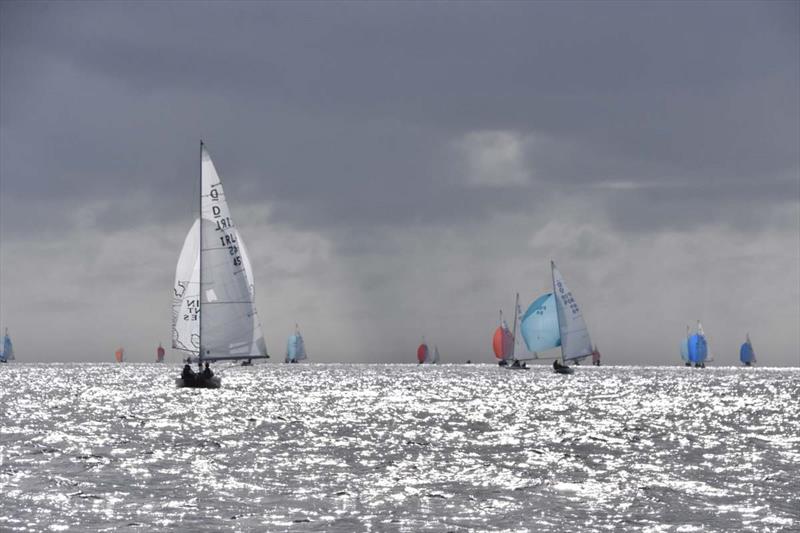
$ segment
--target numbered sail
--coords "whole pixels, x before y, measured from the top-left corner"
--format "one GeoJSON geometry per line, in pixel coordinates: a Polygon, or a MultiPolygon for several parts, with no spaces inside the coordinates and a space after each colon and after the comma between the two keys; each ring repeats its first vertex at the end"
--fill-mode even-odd
{"type": "Polygon", "coordinates": [[[555,300],[561,338],[562,358],[565,361],[581,358],[592,354],[592,345],[588,330],[580,309],[571,292],[566,285],[562,275],[553,262],[551,263],[555,300]]]}
{"type": "Polygon", "coordinates": [[[172,307],[173,320],[172,347],[179,350],[197,354],[200,346],[199,327],[200,302],[199,295],[200,266],[199,245],[199,219],[196,219],[186,236],[176,269],[172,307]]]}
{"type": "Polygon", "coordinates": [[[235,356],[266,356],[266,348],[255,305],[254,282],[248,256],[242,239],[234,224],[221,182],[208,151],[202,147],[201,203],[202,221],[201,228],[202,236],[200,254],[200,278],[202,282],[200,289],[200,303],[202,314],[200,323],[201,357],[205,360],[235,356]]]}
{"type": "Polygon", "coordinates": [[[546,293],[535,300],[528,308],[522,317],[520,324],[520,331],[527,349],[532,353],[536,353],[552,349],[561,345],[561,337],[555,299],[553,293],[546,293]]]}

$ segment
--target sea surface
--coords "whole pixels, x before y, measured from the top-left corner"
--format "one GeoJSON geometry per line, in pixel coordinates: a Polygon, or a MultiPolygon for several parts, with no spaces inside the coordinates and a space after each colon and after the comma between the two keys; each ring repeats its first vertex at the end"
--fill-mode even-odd
{"type": "Polygon", "coordinates": [[[220,390],[176,389],[174,380],[181,370],[177,365],[135,364],[17,364],[0,365],[0,531],[344,531],[800,531],[800,369],[645,367],[579,367],[572,376],[556,375],[546,366],[527,371],[506,371],[493,365],[402,365],[272,364],[250,367],[218,367],[224,383],[220,390]]]}

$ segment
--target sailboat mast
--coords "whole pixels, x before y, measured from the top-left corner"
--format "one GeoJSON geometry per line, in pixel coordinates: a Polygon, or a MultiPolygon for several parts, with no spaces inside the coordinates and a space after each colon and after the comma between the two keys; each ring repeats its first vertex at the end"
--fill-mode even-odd
{"type": "Polygon", "coordinates": [[[202,257],[203,246],[202,213],[202,203],[203,189],[202,176],[203,154],[203,142],[201,139],[200,144],[200,159],[201,163],[199,177],[199,192],[198,196],[199,218],[199,269],[198,306],[200,311],[198,315],[198,330],[199,340],[198,365],[202,367],[203,352],[202,319],[203,311],[202,307],[203,291],[203,280],[202,257]]]}
{"type": "MultiPolygon", "coordinates": [[[[551,260],[551,275],[553,291],[554,295],[557,301],[559,297],[555,283],[555,279],[554,274],[555,266],[554,261],[551,260]]],[[[562,342],[560,343],[561,357],[561,364],[564,365],[564,343],[562,338],[562,342]]],[[[560,313],[556,312],[556,316],[559,328],[559,333],[561,330],[560,317],[560,313]]],[[[558,308],[558,304],[556,301],[556,305],[558,308]]]]}
{"type": "Polygon", "coordinates": [[[516,335],[516,329],[519,312],[519,295],[520,294],[516,293],[514,309],[514,319],[512,329],[512,351],[511,355],[513,360],[515,357],[516,335]]]}

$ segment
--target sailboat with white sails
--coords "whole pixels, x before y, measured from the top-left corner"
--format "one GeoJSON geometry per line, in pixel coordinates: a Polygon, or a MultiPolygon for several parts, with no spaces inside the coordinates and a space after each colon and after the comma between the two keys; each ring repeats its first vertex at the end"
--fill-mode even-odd
{"type": "Polygon", "coordinates": [[[551,261],[553,292],[541,295],[532,303],[522,317],[520,324],[520,331],[531,359],[541,359],[539,353],[560,347],[560,356],[556,357],[553,363],[554,370],[559,373],[572,373],[573,369],[566,365],[570,362],[591,356],[594,351],[587,327],[580,308],[553,261],[551,261]]]}
{"type": "Polygon", "coordinates": [[[267,359],[268,355],[255,304],[254,276],[244,242],[233,220],[219,176],[207,149],[201,140],[201,163],[199,201],[200,217],[195,220],[187,235],[177,264],[173,300],[173,336],[172,347],[187,354],[187,364],[181,377],[176,380],[177,386],[217,388],[222,381],[210,371],[208,364],[217,361],[267,359]],[[196,361],[202,370],[196,373],[191,370],[189,363],[196,361]]]}

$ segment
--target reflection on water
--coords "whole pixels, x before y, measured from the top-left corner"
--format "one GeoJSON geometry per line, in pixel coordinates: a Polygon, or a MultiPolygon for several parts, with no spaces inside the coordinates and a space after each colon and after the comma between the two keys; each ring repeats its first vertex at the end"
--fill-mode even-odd
{"type": "Polygon", "coordinates": [[[800,369],[580,367],[573,376],[555,375],[546,368],[514,373],[489,365],[422,367],[411,365],[271,365],[225,369],[221,390],[175,389],[179,366],[125,364],[23,365],[0,366],[0,531],[170,530],[175,531],[264,530],[330,531],[563,530],[779,530],[800,528],[800,369]]]}

